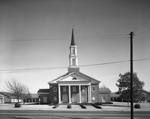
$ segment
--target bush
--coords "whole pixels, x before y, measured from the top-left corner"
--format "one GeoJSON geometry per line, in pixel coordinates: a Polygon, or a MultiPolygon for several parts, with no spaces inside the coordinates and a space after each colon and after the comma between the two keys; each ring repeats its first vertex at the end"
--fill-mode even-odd
{"type": "Polygon", "coordinates": [[[71,104],[68,104],[67,107],[69,110],[71,108],[71,104]]]}
{"type": "Polygon", "coordinates": [[[139,109],[140,108],[140,104],[135,104],[134,107],[135,108],[139,109]]]}
{"type": "Polygon", "coordinates": [[[91,104],[92,106],[98,109],[101,109],[102,107],[95,104],[91,104]]]}
{"type": "Polygon", "coordinates": [[[56,104],[58,105],[54,105],[53,107],[54,109],[58,107],[60,105],[56,104]]]}
{"type": "Polygon", "coordinates": [[[82,104],[80,104],[80,107],[83,109],[87,109],[85,108],[87,107],[82,104]]]}
{"type": "Polygon", "coordinates": [[[20,108],[21,106],[21,104],[19,103],[15,103],[15,108],[20,108]]]}

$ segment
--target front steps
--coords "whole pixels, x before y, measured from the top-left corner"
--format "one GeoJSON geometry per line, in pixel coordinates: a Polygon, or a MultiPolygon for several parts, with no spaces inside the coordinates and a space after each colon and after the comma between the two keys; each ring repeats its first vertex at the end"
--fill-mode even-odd
{"type": "Polygon", "coordinates": [[[99,106],[101,108],[98,108],[94,106],[91,104],[57,104],[59,105],[55,105],[53,108],[53,109],[60,110],[72,110],[76,111],[85,110],[94,111],[95,110],[99,110],[102,108],[99,106]]]}

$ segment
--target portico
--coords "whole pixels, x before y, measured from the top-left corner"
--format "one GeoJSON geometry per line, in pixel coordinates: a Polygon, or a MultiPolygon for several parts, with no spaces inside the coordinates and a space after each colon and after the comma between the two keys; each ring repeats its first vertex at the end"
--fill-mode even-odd
{"type": "Polygon", "coordinates": [[[91,84],[89,83],[85,84],[87,83],[78,84],[76,83],[72,84],[74,83],[70,84],[63,84],[59,83],[58,86],[59,91],[58,89],[59,104],[62,103],[91,103],[91,84]]]}

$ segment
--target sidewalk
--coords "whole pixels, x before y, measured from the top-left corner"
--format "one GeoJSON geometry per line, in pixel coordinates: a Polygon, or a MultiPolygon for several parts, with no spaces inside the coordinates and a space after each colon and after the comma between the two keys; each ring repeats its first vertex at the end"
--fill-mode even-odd
{"type": "MultiPolygon", "coordinates": [[[[127,104],[123,103],[120,105],[120,103],[116,103],[107,105],[101,105],[102,109],[98,109],[90,105],[85,105],[86,107],[86,109],[82,109],[79,105],[72,105],[72,108],[71,109],[67,109],[67,105],[60,105],[56,108],[52,108],[55,106],[45,105],[21,105],[21,107],[20,108],[16,108],[15,109],[14,104],[0,104],[0,110],[43,110],[58,111],[130,111],[130,107],[127,106],[127,104]]],[[[134,109],[134,111],[150,111],[150,103],[141,103],[140,106],[141,104],[141,108],[139,109],[134,109]]]]}

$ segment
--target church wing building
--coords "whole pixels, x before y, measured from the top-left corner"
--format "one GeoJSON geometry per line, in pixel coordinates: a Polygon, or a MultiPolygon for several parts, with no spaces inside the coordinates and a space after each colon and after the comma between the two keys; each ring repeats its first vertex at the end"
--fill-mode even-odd
{"type": "Polygon", "coordinates": [[[49,82],[48,81],[49,87],[49,89],[45,89],[45,90],[40,89],[38,92],[40,99],[41,103],[55,104],[68,103],[86,103],[99,102],[99,83],[101,82],[85,74],[81,73],[79,68],[78,65],[78,64],[77,45],[76,45],[74,37],[74,32],[72,28],[72,30],[71,43],[69,49],[70,49],[69,58],[69,63],[68,72],[65,74],[49,82]]]}

